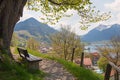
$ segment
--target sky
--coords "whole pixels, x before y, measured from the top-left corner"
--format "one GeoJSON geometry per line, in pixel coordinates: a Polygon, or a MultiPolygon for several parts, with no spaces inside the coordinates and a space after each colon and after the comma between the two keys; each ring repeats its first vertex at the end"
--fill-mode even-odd
{"type": "MultiPolygon", "coordinates": [[[[115,23],[120,24],[120,8],[119,3],[120,5],[120,0],[91,0],[91,2],[92,2],[95,7],[96,5],[96,10],[100,10],[102,12],[111,12],[111,18],[109,20],[102,22],[95,23],[93,24],[85,30],[81,30],[80,26],[79,25],[79,21],[78,23],[79,19],[78,14],[73,11],[68,11],[68,13],[73,13],[75,14],[71,17],[69,18],[65,18],[59,19],[61,20],[57,23],[55,24],[57,25],[53,25],[47,24],[56,29],[60,29],[60,25],[62,24],[63,25],[70,25],[72,29],[73,30],[74,30],[76,34],[81,35],[83,35],[87,33],[94,28],[101,24],[108,25],[117,24],[115,23]]],[[[26,9],[27,8],[24,8],[23,15],[23,16],[20,21],[24,21],[24,20],[29,18],[32,17],[36,18],[39,22],[40,20],[40,16],[42,16],[40,13],[40,12],[31,11],[26,9]]]]}

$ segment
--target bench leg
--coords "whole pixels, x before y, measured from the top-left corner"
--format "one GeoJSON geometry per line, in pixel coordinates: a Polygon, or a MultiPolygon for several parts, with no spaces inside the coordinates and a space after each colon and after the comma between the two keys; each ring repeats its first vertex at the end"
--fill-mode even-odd
{"type": "Polygon", "coordinates": [[[29,62],[28,65],[30,69],[40,70],[39,69],[39,61],[35,62],[29,62]]]}

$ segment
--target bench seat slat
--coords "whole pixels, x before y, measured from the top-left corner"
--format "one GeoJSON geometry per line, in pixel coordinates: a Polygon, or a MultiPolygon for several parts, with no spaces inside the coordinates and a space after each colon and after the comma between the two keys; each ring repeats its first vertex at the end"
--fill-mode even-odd
{"type": "Polygon", "coordinates": [[[29,54],[29,57],[26,57],[27,60],[31,62],[40,61],[42,61],[42,59],[40,59],[40,58],[33,55],[29,54]]]}

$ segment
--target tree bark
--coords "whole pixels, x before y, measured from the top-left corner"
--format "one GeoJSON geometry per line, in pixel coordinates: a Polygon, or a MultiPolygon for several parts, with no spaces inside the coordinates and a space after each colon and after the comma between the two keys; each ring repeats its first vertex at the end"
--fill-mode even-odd
{"type": "Polygon", "coordinates": [[[0,54],[6,53],[7,54],[10,56],[12,56],[10,50],[10,45],[13,32],[15,24],[16,24],[22,15],[23,11],[23,9],[27,1],[28,0],[0,0],[0,54]]]}

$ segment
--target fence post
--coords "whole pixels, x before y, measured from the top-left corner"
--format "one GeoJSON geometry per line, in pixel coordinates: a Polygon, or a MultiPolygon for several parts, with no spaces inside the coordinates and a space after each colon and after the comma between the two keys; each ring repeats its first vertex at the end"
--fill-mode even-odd
{"type": "Polygon", "coordinates": [[[72,55],[71,60],[73,63],[75,51],[75,48],[72,49],[72,55]]]}
{"type": "Polygon", "coordinates": [[[116,69],[114,77],[116,79],[114,80],[119,80],[119,73],[116,69]]]}
{"type": "Polygon", "coordinates": [[[83,67],[84,59],[84,52],[82,52],[80,64],[80,67],[83,67]]]}
{"type": "Polygon", "coordinates": [[[109,80],[111,72],[112,67],[108,62],[106,69],[104,80],[109,80]]]}

